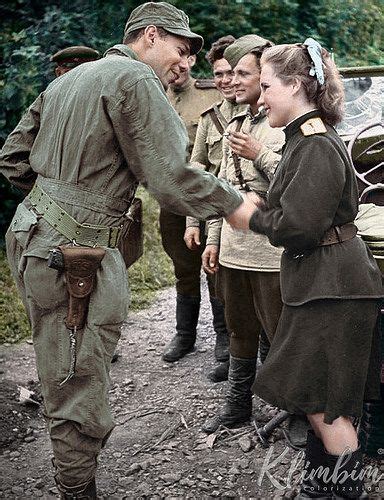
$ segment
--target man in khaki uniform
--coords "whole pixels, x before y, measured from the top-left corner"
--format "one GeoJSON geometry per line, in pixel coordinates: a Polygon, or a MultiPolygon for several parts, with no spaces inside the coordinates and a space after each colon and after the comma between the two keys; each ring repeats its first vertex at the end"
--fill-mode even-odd
{"type": "MultiPolygon", "coordinates": [[[[255,377],[259,335],[263,328],[269,339],[273,337],[282,308],[279,280],[281,250],[272,246],[264,235],[256,235],[234,229],[221,219],[208,224],[207,244],[203,256],[203,267],[207,273],[217,272],[219,261],[218,289],[224,300],[227,324],[230,332],[230,346],[229,389],[224,408],[204,424],[203,431],[214,432],[220,425],[231,426],[248,420],[252,413],[252,400],[251,387],[255,377]]],[[[259,111],[257,102],[260,96],[259,78],[260,74],[260,57],[265,48],[273,44],[256,35],[248,35],[237,39],[223,54],[234,70],[234,81],[236,102],[249,105],[248,109],[236,116],[226,130],[228,136],[223,143],[223,158],[218,178],[225,178],[241,192],[255,192],[264,197],[280,158],[281,149],[284,142],[284,134],[281,129],[272,129],[263,111],[259,111]]]]}
{"type": "MultiPolygon", "coordinates": [[[[222,37],[213,43],[211,48],[205,56],[212,68],[215,84],[221,95],[221,101],[214,104],[203,112],[199,120],[195,141],[190,162],[218,176],[222,159],[223,150],[222,146],[223,132],[232,118],[246,107],[236,103],[232,68],[224,56],[224,50],[236,40],[230,35],[222,37]]],[[[215,356],[218,361],[227,361],[227,363],[222,363],[214,370],[209,373],[208,377],[215,383],[227,379],[229,354],[228,350],[229,338],[226,326],[223,305],[216,292],[214,276],[207,274],[207,278],[213,315],[213,322],[216,333],[215,356]]],[[[194,250],[198,249],[200,253],[205,249],[205,225],[195,218],[187,217],[186,228],[184,240],[189,249],[194,250]]]]}
{"type": "Polygon", "coordinates": [[[233,223],[244,223],[253,211],[253,205],[225,182],[186,165],[187,134],[176,113],[170,105],[164,91],[186,66],[188,56],[199,51],[204,40],[190,30],[187,16],[169,3],[143,3],[132,12],[126,24],[123,43],[110,48],[103,59],[78,66],[63,77],[57,78],[34,101],[5,143],[0,156],[0,171],[16,186],[30,190],[37,175],[32,191],[18,207],[6,236],[8,259],[31,323],[39,378],[41,382],[45,414],[53,448],[57,482],[62,498],[96,498],[95,474],[98,454],[114,427],[107,396],[110,363],[129,304],[129,293],[126,269],[121,255],[117,248],[120,226],[139,182],[143,183],[162,205],[177,213],[193,215],[202,219],[223,216],[233,223]],[[50,250],[60,246],[64,257],[66,280],[61,266],[47,261],[50,250]],[[86,321],[78,326],[77,315],[83,303],[76,296],[86,297],[90,297],[86,321]],[[67,258],[80,253],[82,257],[79,262],[67,258]],[[93,269],[96,274],[93,283],[87,269],[93,269]]]}
{"type": "Polygon", "coordinates": [[[85,46],[71,46],[60,50],[51,56],[50,61],[56,64],[55,68],[55,72],[56,78],[66,73],[77,66],[86,62],[90,62],[96,60],[100,58],[100,53],[96,50],[92,48],[85,46]]]}
{"type": "MultiPolygon", "coordinates": [[[[164,249],[173,262],[176,279],[176,334],[164,350],[163,359],[168,362],[175,362],[184,356],[193,349],[196,337],[196,330],[199,314],[201,297],[200,293],[201,259],[202,249],[191,250],[187,248],[183,239],[185,228],[185,217],[179,215],[162,208],[160,212],[160,230],[164,249]]],[[[178,79],[169,86],[167,93],[171,103],[185,124],[188,133],[189,143],[188,151],[191,153],[194,143],[199,118],[201,113],[221,98],[214,84],[194,79],[191,75],[191,70],[197,58],[193,55],[189,57],[189,64],[187,70],[181,73],[178,79]]],[[[223,328],[224,316],[213,308],[215,330],[221,332],[223,328]]],[[[228,354],[218,352],[219,359],[224,360],[228,354]]]]}

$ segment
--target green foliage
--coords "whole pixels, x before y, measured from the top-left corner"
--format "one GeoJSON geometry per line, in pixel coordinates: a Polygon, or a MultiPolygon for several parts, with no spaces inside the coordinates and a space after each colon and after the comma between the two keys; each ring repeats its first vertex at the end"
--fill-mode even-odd
{"type": "Polygon", "coordinates": [[[16,343],[22,339],[30,336],[30,329],[24,308],[20,299],[6,260],[5,252],[0,249],[0,331],[0,344],[5,342],[12,343],[16,343]]]}

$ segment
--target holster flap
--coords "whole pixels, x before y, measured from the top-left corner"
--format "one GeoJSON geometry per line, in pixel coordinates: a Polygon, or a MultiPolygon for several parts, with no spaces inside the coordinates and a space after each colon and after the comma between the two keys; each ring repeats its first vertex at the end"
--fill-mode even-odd
{"type": "Polygon", "coordinates": [[[69,329],[74,327],[81,328],[84,326],[88,308],[89,298],[95,284],[96,273],[105,254],[105,249],[98,247],[94,248],[73,246],[74,247],[60,246],[60,249],[63,255],[67,289],[70,296],[68,314],[66,320],[66,324],[69,329]]]}

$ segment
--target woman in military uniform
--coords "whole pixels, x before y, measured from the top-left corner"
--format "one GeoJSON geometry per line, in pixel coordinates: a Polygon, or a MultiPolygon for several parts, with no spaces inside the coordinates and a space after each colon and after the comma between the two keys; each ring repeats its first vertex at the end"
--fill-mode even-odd
{"type": "Polygon", "coordinates": [[[378,396],[379,381],[376,354],[377,337],[375,328],[382,289],[381,277],[375,261],[363,241],[356,236],[356,228],[353,223],[358,210],[358,192],[353,168],[344,145],[333,128],[341,119],[344,99],[341,81],[336,68],[328,53],[313,39],[307,39],[304,44],[282,45],[270,48],[262,56],[261,88],[262,94],[259,103],[263,104],[272,128],[285,126],[286,143],[282,158],[270,188],[267,205],[255,211],[248,226],[254,231],[267,235],[273,245],[284,247],[281,264],[282,314],[269,354],[255,381],[254,390],[261,397],[270,403],[294,413],[306,414],[313,428],[309,433],[306,451],[306,467],[304,471],[300,498],[357,498],[363,493],[361,454],[351,417],[360,416],[364,397],[374,398],[378,396]]]}

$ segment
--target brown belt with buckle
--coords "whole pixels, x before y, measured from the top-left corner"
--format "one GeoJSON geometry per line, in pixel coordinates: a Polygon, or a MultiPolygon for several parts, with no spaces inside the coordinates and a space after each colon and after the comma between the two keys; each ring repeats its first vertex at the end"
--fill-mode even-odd
{"type": "Polygon", "coordinates": [[[354,223],[350,222],[352,223],[348,223],[338,226],[334,226],[327,230],[324,234],[322,239],[317,246],[324,246],[331,245],[343,242],[351,239],[355,237],[357,233],[357,228],[354,223]]]}

